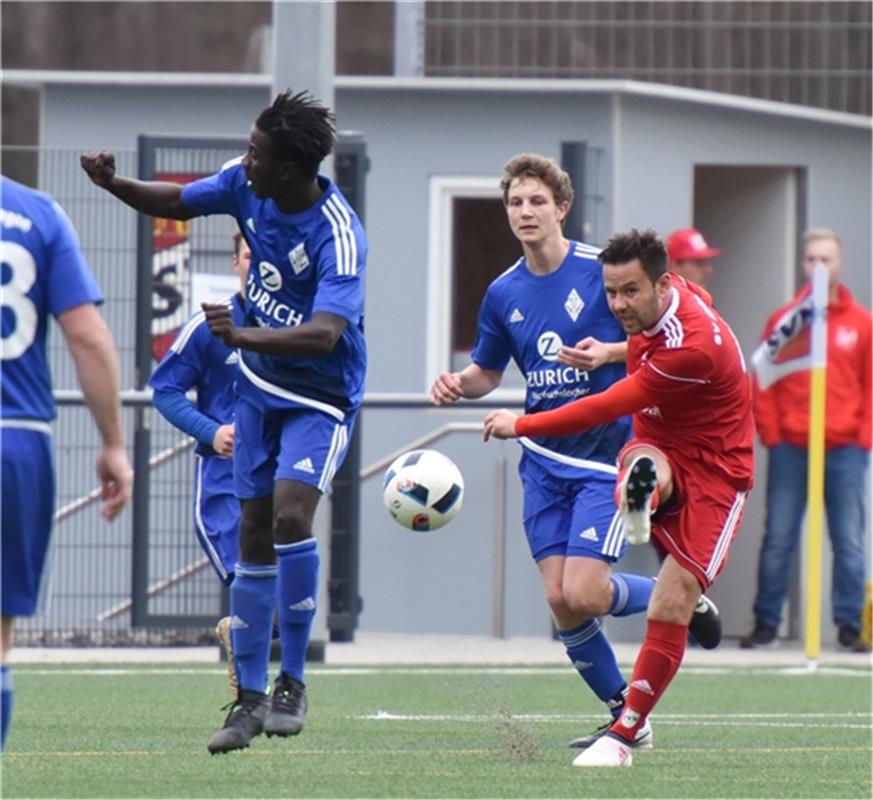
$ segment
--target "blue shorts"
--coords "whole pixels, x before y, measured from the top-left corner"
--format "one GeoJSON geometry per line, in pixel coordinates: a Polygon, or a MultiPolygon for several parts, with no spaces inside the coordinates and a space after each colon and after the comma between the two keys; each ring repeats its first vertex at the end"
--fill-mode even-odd
{"type": "Polygon", "coordinates": [[[214,456],[205,457],[197,456],[196,463],[193,510],[197,537],[213,569],[225,585],[231,585],[234,567],[239,558],[240,501],[234,493],[233,460],[214,456]]]}
{"type": "Polygon", "coordinates": [[[237,496],[243,499],[251,499],[272,494],[276,480],[287,479],[311,485],[325,494],[329,493],[334,475],[345,459],[357,412],[347,413],[342,421],[327,413],[308,407],[286,404],[261,391],[248,389],[239,393],[236,407],[234,465],[234,483],[237,496]]]}
{"type": "Polygon", "coordinates": [[[2,430],[2,510],[0,524],[2,531],[2,586],[0,601],[0,610],[3,616],[29,616],[35,614],[41,580],[52,531],[55,493],[55,481],[51,437],[48,433],[4,426],[2,430]]]}
{"type": "Polygon", "coordinates": [[[525,529],[531,554],[536,562],[553,555],[589,557],[613,563],[620,559],[627,547],[620,516],[613,499],[615,480],[612,475],[591,471],[573,479],[557,477],[524,452],[518,467],[524,491],[523,513],[525,529]]]}

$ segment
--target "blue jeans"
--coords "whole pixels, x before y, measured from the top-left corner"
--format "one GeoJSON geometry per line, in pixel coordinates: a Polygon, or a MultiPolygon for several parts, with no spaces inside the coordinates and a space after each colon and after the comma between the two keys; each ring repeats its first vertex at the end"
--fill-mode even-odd
{"type": "MultiPolygon", "coordinates": [[[[866,541],[866,474],[870,454],[857,446],[847,446],[827,451],[825,470],[825,502],[827,525],[833,551],[832,612],[835,626],[848,625],[859,630],[864,597],[867,552],[866,541]]],[[[807,449],[781,443],[770,450],[768,463],[766,528],[759,559],[757,596],[754,605],[755,621],[776,627],[780,625],[793,557],[796,551],[807,502],[807,449]]]]}

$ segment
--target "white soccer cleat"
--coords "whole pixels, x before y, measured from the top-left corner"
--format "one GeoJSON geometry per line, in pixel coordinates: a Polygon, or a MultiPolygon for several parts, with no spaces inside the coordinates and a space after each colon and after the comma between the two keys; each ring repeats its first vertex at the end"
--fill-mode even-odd
{"type": "Polygon", "coordinates": [[[600,737],[589,747],[576,756],[572,763],[576,767],[631,767],[633,760],[630,744],[608,734],[600,737]]]}
{"type": "MultiPolygon", "coordinates": [[[[628,745],[633,749],[653,749],[653,730],[649,719],[647,719],[638,729],[633,743],[628,745]]],[[[584,736],[579,737],[571,741],[568,746],[572,748],[583,749],[589,748],[597,741],[608,733],[610,726],[614,723],[610,722],[601,726],[592,733],[584,736]]]]}
{"type": "Polygon", "coordinates": [[[649,541],[651,532],[652,499],[658,487],[657,471],[653,459],[645,455],[640,455],[630,464],[620,488],[620,510],[622,515],[625,539],[631,544],[643,544],[649,541]]]}

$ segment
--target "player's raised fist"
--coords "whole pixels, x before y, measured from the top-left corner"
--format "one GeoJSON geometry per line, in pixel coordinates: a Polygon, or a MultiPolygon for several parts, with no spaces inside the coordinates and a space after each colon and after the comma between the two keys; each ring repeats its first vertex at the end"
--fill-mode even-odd
{"type": "Polygon", "coordinates": [[[80,164],[91,180],[95,185],[105,188],[111,183],[115,175],[115,157],[113,153],[106,151],[91,151],[80,156],[80,164]]]}

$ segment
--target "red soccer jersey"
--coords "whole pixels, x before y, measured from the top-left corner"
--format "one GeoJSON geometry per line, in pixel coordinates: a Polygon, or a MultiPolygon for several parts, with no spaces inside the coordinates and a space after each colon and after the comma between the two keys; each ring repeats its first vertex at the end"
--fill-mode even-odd
{"type": "Polygon", "coordinates": [[[666,310],[652,328],[629,338],[627,368],[629,376],[598,395],[586,397],[550,411],[519,417],[515,424],[516,435],[561,435],[589,427],[633,411],[634,437],[653,443],[667,454],[677,453],[683,461],[698,464],[705,470],[714,473],[742,492],[751,488],[753,477],[753,449],[754,427],[751,402],[751,386],[738,343],[728,325],[708,303],[709,295],[689,285],[681,277],[670,275],[673,283],[666,310]]]}
{"type": "Polygon", "coordinates": [[[634,436],[651,442],[668,453],[677,450],[709,469],[715,470],[739,490],[749,490],[752,484],[754,426],[751,401],[751,387],[741,351],[732,330],[705,299],[681,279],[674,279],[671,297],[667,308],[655,326],[629,339],[627,366],[651,403],[633,416],[634,436]]]}

